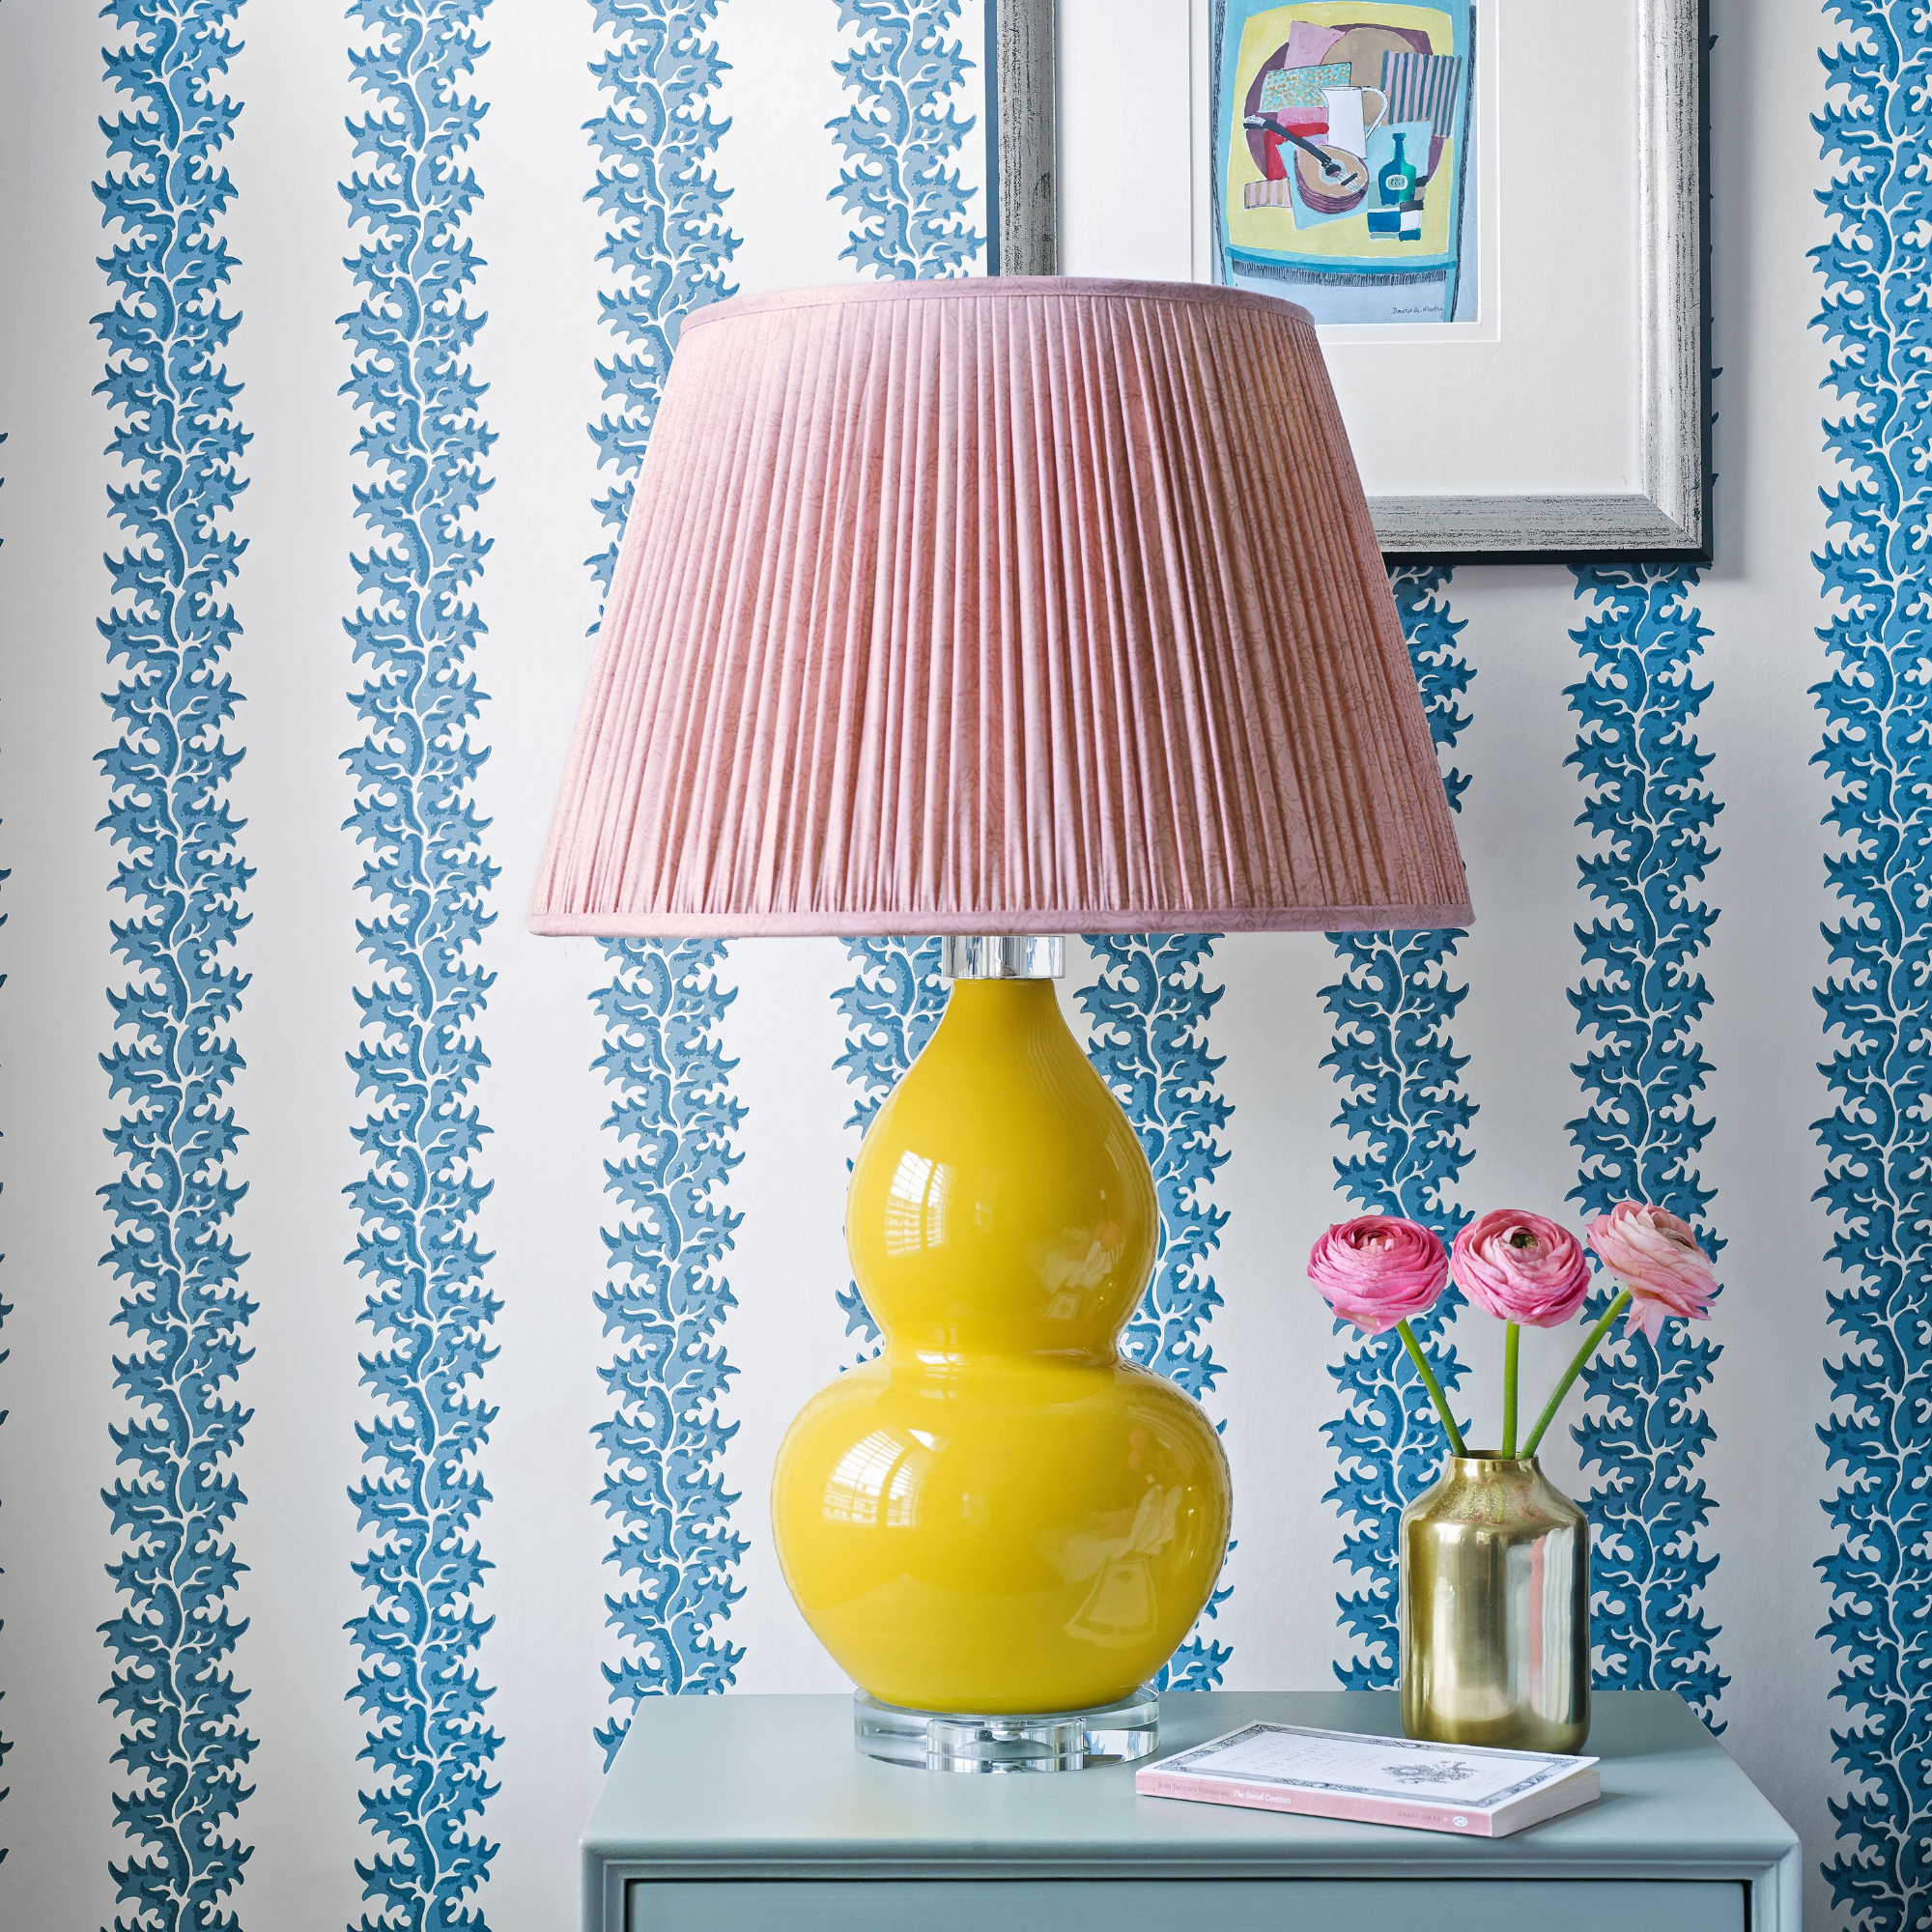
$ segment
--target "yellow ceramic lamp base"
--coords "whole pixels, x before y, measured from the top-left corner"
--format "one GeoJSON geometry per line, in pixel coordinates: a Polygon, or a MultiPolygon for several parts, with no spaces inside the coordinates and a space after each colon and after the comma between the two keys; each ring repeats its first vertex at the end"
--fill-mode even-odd
{"type": "Polygon", "coordinates": [[[774,1535],[785,1578],[810,1626],[852,1680],[882,1702],[925,1711],[1026,1714],[1080,1710],[1127,1696],[1164,1663],[1199,1616],[1221,1567],[1230,1526],[1230,1481],[1218,1436],[1198,1406],[1168,1380],[1123,1364],[1115,1345],[1151,1272],[1159,1226],[1151,1175],[1132,1128],[1066,1029],[1050,981],[960,980],[933,1039],[873,1122],[853,1173],[846,1224],[856,1279],[886,1338],[882,1357],[844,1374],[805,1407],[782,1443],[773,1484],[774,1535]]]}

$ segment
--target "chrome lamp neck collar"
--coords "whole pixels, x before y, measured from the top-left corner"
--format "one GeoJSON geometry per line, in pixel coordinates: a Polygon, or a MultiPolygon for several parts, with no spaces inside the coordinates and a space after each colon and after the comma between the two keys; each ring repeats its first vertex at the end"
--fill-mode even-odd
{"type": "Polygon", "coordinates": [[[1065,976],[1065,939],[1059,936],[1027,935],[1009,936],[947,935],[943,941],[942,976],[949,980],[1053,980],[1065,976]]]}

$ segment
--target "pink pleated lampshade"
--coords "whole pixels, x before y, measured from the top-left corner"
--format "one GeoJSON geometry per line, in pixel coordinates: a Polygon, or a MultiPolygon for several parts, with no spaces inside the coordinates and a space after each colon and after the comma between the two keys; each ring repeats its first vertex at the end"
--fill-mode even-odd
{"type": "Polygon", "coordinates": [[[687,320],[643,465],[530,918],[537,932],[603,936],[1327,929],[1463,925],[1471,915],[1444,789],[1357,474],[1309,317],[1282,300],[1208,286],[1014,277],[873,284],[726,301],[687,320]]]}

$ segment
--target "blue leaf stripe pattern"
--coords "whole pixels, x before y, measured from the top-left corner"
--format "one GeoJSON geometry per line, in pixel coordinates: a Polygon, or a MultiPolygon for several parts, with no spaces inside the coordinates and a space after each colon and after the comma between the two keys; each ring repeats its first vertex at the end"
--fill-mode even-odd
{"type": "Polygon", "coordinates": [[[476,1033],[492,979],[474,963],[495,875],[470,788],[487,753],[469,738],[484,696],[469,665],[486,627],[469,595],[490,545],[466,526],[486,488],[480,466],[492,443],[468,358],[481,323],[464,299],[478,267],[464,226],[481,192],[465,160],[485,110],[464,88],[479,50],[474,29],[488,0],[358,0],[347,13],[371,38],[349,53],[352,74],[374,107],[350,125],[360,168],[341,185],[352,225],[368,235],[350,264],[361,300],[342,321],[351,350],[350,394],[362,419],[356,447],[375,473],[355,497],[373,547],[353,559],[359,597],[345,626],[367,678],[350,696],[364,735],[345,755],[356,800],[348,824],[365,856],[359,883],[373,910],[357,926],[375,977],[356,993],[364,1037],[348,1059],[371,1109],[354,1136],[367,1169],[348,1190],[363,1224],[354,1258],[370,1289],[360,1317],[377,1340],[362,1368],[379,1412],[356,1430],[372,1471],[350,1491],[369,1550],[355,1572],[374,1602],[348,1625],[361,1661],[352,1697],[368,1722],[362,1817],[384,1850],[357,1868],[376,1912],[364,1928],[483,1926],[473,1899],[496,1850],[473,1828],[495,1787],[488,1774],[499,1743],[473,1658],[491,1623],[476,1607],[487,1568],[474,1533],[489,1492],[477,1465],[496,1411],[476,1399],[497,1311],[473,1224],[489,1189],[474,1168],[485,1127],[469,1096],[488,1062],[476,1033]]]}
{"type": "MultiPolygon", "coordinates": [[[[1570,995],[1580,1034],[1596,1042],[1574,1069],[1583,1086],[1587,1112],[1569,1125],[1579,1158],[1579,1183],[1570,1196],[1590,1218],[1627,1198],[1652,1202],[1696,1224],[1710,1253],[1720,1245],[1702,1218],[1711,1196],[1694,1165],[1712,1123],[1694,1111],[1709,1070],[1694,1032],[1710,1001],[1698,966],[1717,914],[1690,896],[1714,855],[1706,838],[1720,809],[1703,780],[1711,755],[1698,750],[1693,727],[1710,687],[1695,685],[1690,670],[1708,634],[1690,601],[1699,574],[1682,567],[1577,568],[1576,595],[1595,601],[1595,611],[1572,637],[1583,652],[1584,677],[1566,692],[1579,724],[1575,764],[1588,788],[1580,823],[1597,842],[1578,867],[1587,895],[1608,912],[1577,931],[1584,976],[1570,995]]],[[[1710,1382],[1719,1349],[1703,1335],[1674,1321],[1654,1347],[1638,1333],[1600,1350],[1583,1375],[1589,1410],[1573,1429],[1584,1470],[1601,1476],[1584,1504],[1593,1523],[1593,1629],[1599,1688],[1674,1690],[1709,1720],[1725,1681],[1709,1656],[1715,1634],[1695,1598],[1717,1564],[1696,1543],[1713,1508],[1696,1466],[1714,1434],[1696,1400],[1710,1382]]],[[[1588,1314],[1601,1317],[1612,1290],[1594,1288],[1588,1314]]]]}
{"type": "MultiPolygon", "coordinates": [[[[1461,931],[1331,934],[1343,977],[1321,994],[1334,1027],[1332,1050],[1324,1057],[1343,1094],[1336,1123],[1363,1150],[1334,1163],[1341,1188],[1359,1210],[1402,1216],[1431,1227],[1448,1243],[1469,1217],[1449,1198],[1471,1155],[1466,1133],[1477,1110],[1462,1082],[1467,1058],[1453,1051],[1452,1027],[1467,989],[1452,979],[1461,931]]],[[[1388,1690],[1398,1682],[1397,1575],[1399,1520],[1404,1507],[1435,1483],[1444,1449],[1430,1399],[1396,1335],[1357,1340],[1332,1372],[1343,1393],[1344,1410],[1322,1432],[1336,1456],[1336,1482],[1327,1493],[1347,1524],[1340,1554],[1362,1586],[1338,1597],[1341,1623],[1356,1649],[1336,1674],[1349,1690],[1388,1690]]],[[[1466,624],[1450,615],[1447,569],[1402,567],[1391,572],[1391,583],[1437,753],[1452,751],[1470,719],[1461,702],[1473,678],[1458,640],[1466,624]]],[[[1444,1389],[1452,1397],[1466,1374],[1446,1332],[1462,1298],[1453,1286],[1413,1329],[1444,1389]]],[[[1452,808],[1460,810],[1467,777],[1452,768],[1443,780],[1452,808]]]]}
{"type": "Polygon", "coordinates": [[[1829,101],[1815,122],[1833,180],[1823,194],[1832,233],[1814,255],[1825,286],[1821,323],[1833,355],[1827,390],[1841,406],[1825,424],[1825,449],[1849,479],[1822,494],[1829,535],[1817,567],[1837,610],[1825,632],[1831,668],[1816,692],[1826,722],[1821,760],[1833,786],[1827,876],[1850,913],[1827,928],[1832,973],[1817,996],[1840,1045],[1825,1067],[1834,1110],[1817,1126],[1826,1160],[1822,1197],[1838,1222],[1831,1254],[1850,1278],[1828,1303],[1850,1347],[1826,1371],[1834,1413],[1819,1432],[1843,1485],[1826,1503],[1836,1544],[1821,1565],[1832,1598],[1825,1633],[1845,1660],[1833,1692],[1853,1720],[1833,1741],[1852,1790],[1832,1804],[1846,1850],[1823,1867],[1843,1921],[1875,1932],[1903,1932],[1925,1922],[1932,1840],[1932,1697],[1923,1667],[1923,1635],[1932,1595],[1923,1550],[1928,1458],[1924,1423],[1932,1367],[1924,1317],[1932,1227],[1932,922],[1926,801],[1932,789],[1932,693],[1924,681],[1928,479],[1923,453],[1932,441],[1932,396],[1924,377],[1932,331],[1924,296],[1932,274],[1924,156],[1932,129],[1932,15],[1918,0],[1833,0],[1826,13],[1850,30],[1851,43],[1824,56],[1829,101]]]}
{"type": "Polygon", "coordinates": [[[947,276],[965,272],[986,243],[971,218],[974,194],[952,162],[976,122],[959,117],[953,99],[974,65],[951,32],[960,16],[961,0],[838,0],[839,29],[858,29],[857,46],[833,68],[858,103],[828,124],[844,160],[838,185],[830,197],[856,219],[841,259],[851,259],[861,272],[883,280],[947,276]]]}
{"type": "MultiPolygon", "coordinates": [[[[739,1218],[724,1201],[745,1108],[733,1098],[719,1032],[731,998],[717,978],[727,949],[712,942],[620,941],[606,946],[613,980],[593,997],[606,1033],[596,1066],[617,1092],[609,1123],[624,1151],[606,1171],[624,1216],[604,1234],[611,1267],[596,1302],[618,1350],[603,1375],[614,1406],[595,1432],[608,1470],[598,1500],[617,1523],[609,1556],[620,1582],[606,1601],[618,1653],[603,1666],[615,1715],[593,1733],[609,1768],[644,1695],[725,1690],[744,1651],[716,1634],[743,1591],[731,1579],[747,1545],[729,1527],[732,1503],[716,1467],[735,1428],[720,1415],[732,1368],[714,1337],[734,1300],[721,1267],[739,1218]]],[[[724,221],[725,192],[705,165],[724,129],[706,104],[725,69],[705,34],[719,0],[589,0],[596,25],[611,34],[610,51],[591,66],[608,104],[587,127],[598,163],[593,198],[607,225],[599,259],[611,265],[601,311],[621,351],[597,366],[611,409],[589,430],[599,460],[616,478],[596,505],[612,541],[590,566],[607,589],[683,316],[731,293],[725,271],[739,242],[724,221]]]]}
{"type": "MultiPolygon", "coordinates": [[[[950,988],[942,978],[943,947],[940,939],[855,938],[844,941],[857,969],[852,983],[838,989],[834,1001],[846,1022],[846,1048],[834,1064],[860,1092],[846,1125],[859,1127],[862,1140],[883,1104],[929,1040],[945,1010],[950,988]]],[[[861,1359],[876,1354],[882,1338],[855,1282],[837,1296],[846,1319],[846,1333],[859,1335],[865,1348],[861,1359]]]]}
{"type": "Polygon", "coordinates": [[[607,1040],[597,1063],[618,1095],[608,1123],[630,1152],[607,1166],[608,1182],[627,1217],[605,1232],[611,1275],[596,1302],[620,1350],[602,1376],[615,1407],[595,1432],[609,1469],[598,1499],[619,1525],[608,1557],[622,1578],[622,1591],[605,1599],[623,1649],[603,1670],[618,1716],[595,1732],[609,1768],[644,1695],[724,1691],[744,1651],[712,1633],[743,1594],[731,1577],[748,1546],[728,1526],[733,1502],[714,1467],[737,1426],[721,1422],[720,1406],[733,1370],[713,1338],[735,1301],[720,1269],[741,1217],[718,1201],[738,1159],[731,1138],[747,1110],[730,1095],[730,1069],[718,1045],[719,1022],[736,992],[721,990],[715,970],[726,952],[720,942],[609,943],[615,978],[596,998],[607,1040]]]}
{"type": "MultiPolygon", "coordinates": [[[[1122,1352],[1137,1365],[1169,1377],[1197,1401],[1205,1399],[1223,1371],[1201,1335],[1222,1299],[1208,1267],[1227,1214],[1203,1198],[1228,1155],[1219,1135],[1233,1112],[1214,1080],[1222,1062],[1207,1053],[1205,1031],[1223,989],[1208,984],[1202,968],[1211,960],[1214,939],[1204,935],[1094,935],[1089,938],[1099,967],[1097,980],[1077,995],[1091,1024],[1089,1058],[1125,1111],[1151,1161],[1160,1211],[1160,1236],[1153,1275],[1122,1339],[1122,1352]]],[[[1197,1628],[1159,1674],[1160,1688],[1205,1690],[1218,1687],[1233,1651],[1197,1628]]],[[[1232,1590],[1223,1586],[1210,1597],[1203,1621],[1214,1619],[1232,1590]]]]}
{"type": "Polygon", "coordinates": [[[239,702],[225,667],[239,625],[222,596],[245,547],[229,526],[245,440],[220,356],[236,322],[219,298],[233,269],[222,227],[234,192],[221,159],[242,110],[221,92],[241,0],[116,0],[106,11],[121,35],[105,71],[127,102],[105,125],[108,161],[97,193],[116,241],[103,263],[113,303],[95,323],[107,353],[103,393],[114,417],[112,449],[131,475],[108,499],[130,543],[108,562],[110,608],[100,627],[121,680],[105,697],[120,735],[101,755],[119,888],[131,911],[111,932],[129,980],[109,998],[118,1043],[101,1060],[122,1116],[108,1134],[118,1171],[103,1194],[116,1230],[106,1262],[125,1290],[114,1320],[132,1345],[115,1374],[132,1414],[111,1434],[125,1475],[104,1495],[121,1553],[108,1572],[127,1603],[101,1629],[114,1661],[109,1691],[128,1787],[114,1798],[118,1824],[142,1853],[112,1868],[128,1932],[235,1926],[225,1902],[239,1885],[251,1849],[224,1831],[247,1796],[242,1777],[254,1748],[228,1660],[244,1628],[231,1610],[243,1568],[228,1536],[244,1497],[231,1471],[249,1415],[227,1395],[250,1353],[242,1343],[252,1311],[227,1227],[242,1192],[228,1172],[242,1130],[225,1099],[242,1061],[230,1032],[246,981],[230,964],[248,879],[228,787],[242,753],[223,735],[239,702]]]}
{"type": "Polygon", "coordinates": [[[590,565],[606,592],[684,315],[732,294],[725,270],[740,242],[724,219],[728,194],[705,165],[730,123],[714,120],[707,102],[728,69],[703,32],[716,17],[721,0],[589,0],[595,22],[612,36],[611,51],[590,67],[608,100],[604,113],[586,125],[598,164],[593,198],[608,227],[598,259],[609,264],[611,283],[598,297],[606,329],[623,348],[609,361],[596,364],[606,401],[617,405],[590,428],[600,466],[614,469],[613,484],[595,505],[611,539],[590,565]]]}

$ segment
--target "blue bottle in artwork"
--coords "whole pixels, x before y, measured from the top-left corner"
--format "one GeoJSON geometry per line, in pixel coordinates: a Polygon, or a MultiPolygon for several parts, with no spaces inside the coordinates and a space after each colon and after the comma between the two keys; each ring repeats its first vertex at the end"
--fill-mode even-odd
{"type": "Polygon", "coordinates": [[[1379,172],[1377,186],[1379,206],[1368,212],[1368,228],[1373,235],[1397,236],[1402,232],[1402,213],[1404,206],[1415,200],[1418,170],[1406,157],[1406,133],[1397,130],[1393,135],[1394,153],[1391,162],[1379,172]]]}
{"type": "Polygon", "coordinates": [[[1406,159],[1406,146],[1407,137],[1402,130],[1393,133],[1394,155],[1391,163],[1381,171],[1378,182],[1379,204],[1384,208],[1398,210],[1414,197],[1418,169],[1406,159]]]}

